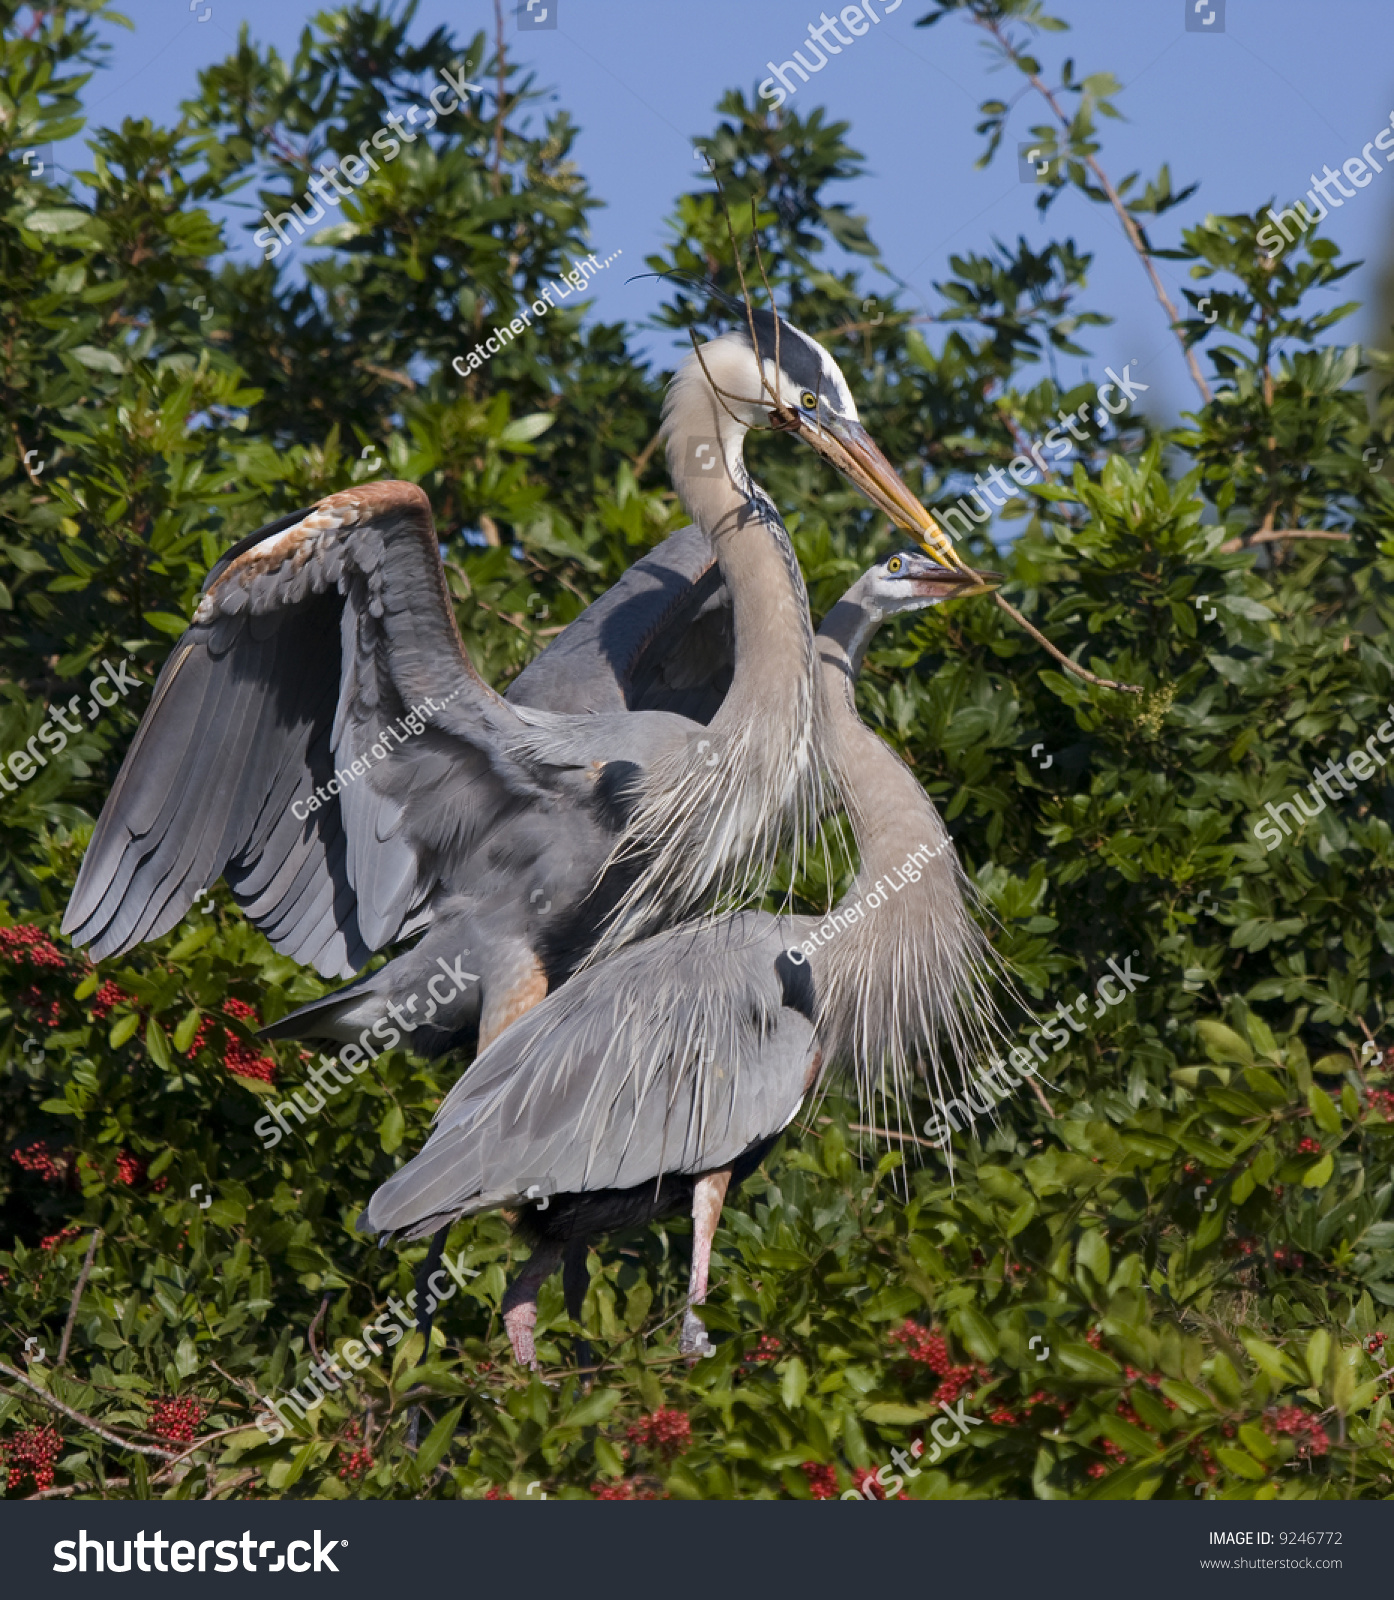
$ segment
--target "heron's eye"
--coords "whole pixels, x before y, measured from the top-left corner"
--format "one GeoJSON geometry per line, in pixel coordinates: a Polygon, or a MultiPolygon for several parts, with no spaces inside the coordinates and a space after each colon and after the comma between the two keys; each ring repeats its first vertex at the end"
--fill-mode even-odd
{"type": "Polygon", "coordinates": [[[801,397],[801,404],[804,409],[811,411],[816,410],[817,406],[817,397],[810,391],[804,391],[801,397]]]}
{"type": "Polygon", "coordinates": [[[887,569],[889,573],[896,574],[900,572],[903,566],[903,559],[899,556],[894,556],[887,562],[887,569]]]}

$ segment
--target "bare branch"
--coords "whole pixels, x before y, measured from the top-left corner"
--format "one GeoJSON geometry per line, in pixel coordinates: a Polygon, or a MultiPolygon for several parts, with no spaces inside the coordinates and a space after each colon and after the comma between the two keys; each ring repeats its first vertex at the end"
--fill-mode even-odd
{"type": "Polygon", "coordinates": [[[77,1313],[93,1264],[102,1229],[94,1228],[82,1269],[75,1287],[60,1344],[56,1366],[61,1367],[65,1364],[77,1313]]]}
{"type": "Polygon", "coordinates": [[[1143,694],[1143,687],[1100,678],[1080,666],[1061,651],[1001,596],[1000,592],[994,592],[993,597],[996,604],[1010,616],[1054,657],[1065,668],[1089,683],[1121,692],[1143,694]]]}
{"type": "Polygon", "coordinates": [[[153,1446],[141,1445],[123,1437],[63,1403],[6,1363],[0,1361],[0,1374],[19,1382],[49,1407],[122,1449],[133,1451],[168,1462],[180,1458],[176,1453],[153,1446]]]}
{"type": "MultiPolygon", "coordinates": [[[[1093,156],[1085,156],[1084,162],[1106,196],[1151,281],[1154,292],[1179,340],[1190,372],[1204,403],[1211,403],[1212,393],[1201,371],[1193,348],[1187,345],[1179,326],[1181,319],[1177,308],[1169,296],[1156,271],[1140,229],[1107,176],[1093,156]]],[[[1070,122],[1054,94],[1036,73],[1025,73],[1027,79],[1049,106],[1062,128],[1068,131],[1070,122]]],[[[983,20],[978,23],[989,32],[1016,66],[1020,67],[1020,58],[998,23],[983,20]]]]}

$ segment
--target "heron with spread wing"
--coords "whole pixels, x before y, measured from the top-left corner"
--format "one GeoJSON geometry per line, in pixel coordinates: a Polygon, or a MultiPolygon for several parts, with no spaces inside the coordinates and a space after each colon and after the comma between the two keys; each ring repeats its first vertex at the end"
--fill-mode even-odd
{"type": "Polygon", "coordinates": [[[809,442],[898,524],[963,564],[866,433],[842,373],[819,344],[772,313],[746,309],[746,325],[697,347],[676,372],[663,412],[668,464],[730,596],[733,664],[728,692],[706,725],[678,710],[626,708],[626,675],[643,657],[642,639],[616,667],[614,706],[585,714],[539,704],[537,695],[497,696],[471,666],[451,612],[427,498],[416,486],[387,481],[339,492],[240,541],[211,571],[191,626],[173,650],[97,825],[64,919],[64,931],[100,961],[168,931],[221,875],[244,912],[280,950],[326,975],[349,977],[381,948],[421,932],[419,944],[386,967],[280,1025],[278,1034],[354,1041],[371,1056],[403,1039],[425,1054],[474,1036],[485,1045],[568,974],[605,931],[616,946],[690,913],[722,890],[748,889],[788,833],[811,823],[818,807],[813,643],[803,579],[776,507],[745,469],[742,445],[749,428],[774,426],[809,442]],[[451,1001],[424,1003],[430,974],[463,960],[471,971],[451,1001]]]}
{"type": "Polygon", "coordinates": [[[459,1217],[501,1207],[517,1208],[535,1251],[504,1299],[505,1321],[517,1360],[533,1365],[537,1288],[561,1263],[569,1311],[579,1319],[588,1237],[690,1208],[695,1229],[682,1349],[693,1355],[707,1346],[698,1308],[705,1296],[712,1237],[729,1185],[749,1174],[791,1121],[827,1065],[849,1066],[866,1100],[904,1100],[915,1075],[937,1096],[985,1047],[998,1025],[987,985],[991,950],[966,908],[964,875],[938,812],[904,763],[860,721],[851,690],[870,639],[884,617],[973,591],[991,581],[907,552],[870,569],[832,610],[817,635],[819,714],[824,754],[853,830],[861,865],[832,929],[824,919],[749,912],[677,926],[618,951],[577,974],[485,1049],[445,1098],[424,1149],[372,1195],[358,1226],[409,1240],[437,1232],[459,1217]]]}

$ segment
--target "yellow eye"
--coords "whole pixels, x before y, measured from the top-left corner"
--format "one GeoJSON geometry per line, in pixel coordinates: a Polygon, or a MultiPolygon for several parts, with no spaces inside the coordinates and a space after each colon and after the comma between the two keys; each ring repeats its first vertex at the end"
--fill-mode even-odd
{"type": "Polygon", "coordinates": [[[816,410],[817,404],[817,397],[810,391],[804,391],[801,397],[801,405],[806,409],[811,411],[816,410]]]}
{"type": "Polygon", "coordinates": [[[889,573],[894,574],[899,573],[903,565],[903,559],[899,556],[894,556],[887,562],[887,569],[889,573]]]}

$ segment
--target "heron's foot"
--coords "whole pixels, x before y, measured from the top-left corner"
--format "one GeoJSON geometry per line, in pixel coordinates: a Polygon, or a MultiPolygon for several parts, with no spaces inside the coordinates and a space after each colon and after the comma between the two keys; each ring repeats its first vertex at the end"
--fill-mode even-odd
{"type": "Polygon", "coordinates": [[[519,1366],[529,1370],[538,1370],[538,1364],[534,1335],[537,1316],[536,1301],[527,1300],[504,1310],[503,1318],[515,1361],[519,1366]]]}
{"type": "Polygon", "coordinates": [[[715,1354],[715,1348],[709,1339],[707,1329],[696,1311],[689,1306],[684,1316],[679,1343],[680,1353],[686,1357],[691,1365],[703,1357],[715,1354]]]}

